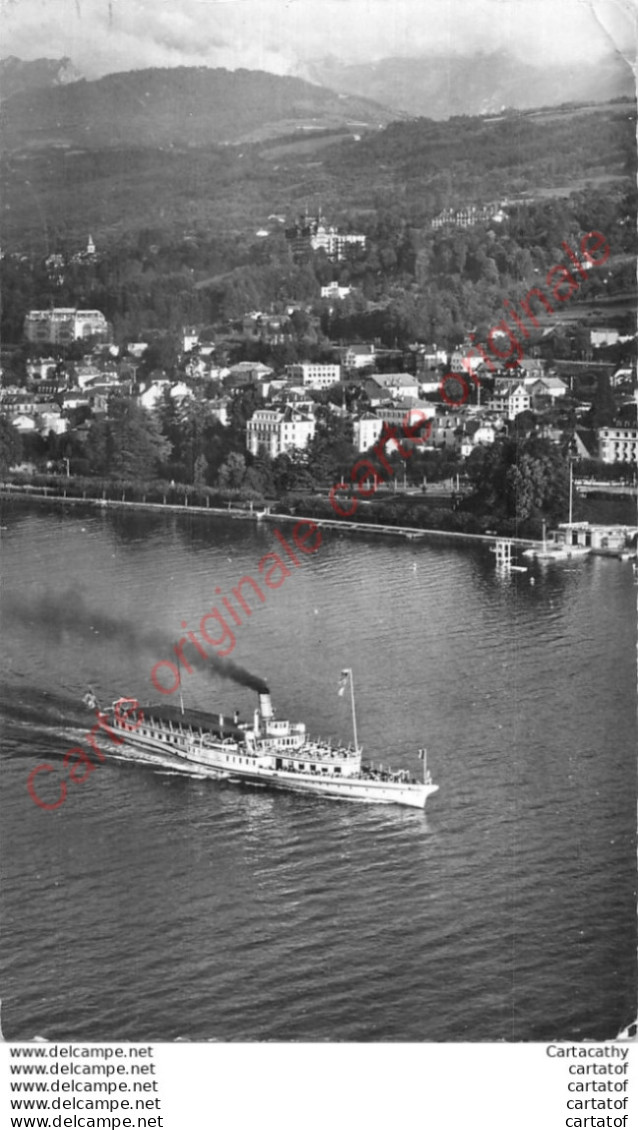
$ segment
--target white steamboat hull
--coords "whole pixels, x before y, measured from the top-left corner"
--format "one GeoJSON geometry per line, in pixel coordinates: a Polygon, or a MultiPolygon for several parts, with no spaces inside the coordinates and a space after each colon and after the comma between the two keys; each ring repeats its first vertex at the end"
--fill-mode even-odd
{"type": "Polygon", "coordinates": [[[439,786],[430,784],[403,784],[357,778],[323,779],[283,771],[263,770],[256,774],[231,774],[231,780],[244,780],[248,783],[266,784],[271,787],[293,792],[306,793],[335,799],[380,804],[397,804],[421,809],[425,807],[427,796],[436,791],[439,786]]]}
{"type": "MultiPolygon", "coordinates": [[[[183,749],[168,750],[163,742],[155,738],[129,735],[126,739],[126,746],[118,753],[121,757],[125,748],[135,753],[162,755],[163,760],[168,753],[173,764],[191,767],[209,777],[303,793],[335,799],[378,804],[396,804],[421,809],[425,807],[427,797],[438,790],[438,784],[398,782],[356,776],[352,777],[321,776],[257,766],[246,767],[236,764],[238,758],[201,750],[196,745],[183,749]]],[[[144,760],[154,760],[151,756],[144,760]]]]}

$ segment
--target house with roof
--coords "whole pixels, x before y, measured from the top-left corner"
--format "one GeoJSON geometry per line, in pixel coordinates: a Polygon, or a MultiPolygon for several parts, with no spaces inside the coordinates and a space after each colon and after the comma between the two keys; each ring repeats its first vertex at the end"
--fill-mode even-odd
{"type": "Polygon", "coordinates": [[[516,369],[512,371],[515,377],[523,379],[524,383],[533,382],[544,377],[545,369],[544,363],[542,359],[531,357],[520,358],[516,369]]]}
{"type": "Polygon", "coordinates": [[[56,406],[51,405],[44,411],[39,414],[39,430],[42,435],[47,435],[51,432],[57,435],[65,434],[69,426],[69,421],[56,406]]]}
{"type": "Polygon", "coordinates": [[[618,343],[621,338],[620,332],[616,329],[608,328],[600,328],[596,330],[590,330],[590,345],[595,349],[614,345],[618,343]]]}
{"type": "Polygon", "coordinates": [[[349,296],[353,291],[353,287],[349,286],[340,286],[335,280],[329,284],[321,287],[321,299],[331,299],[342,300],[349,296]]]}
{"type": "Polygon", "coordinates": [[[39,430],[34,415],[25,413],[18,413],[11,418],[11,422],[16,429],[21,434],[33,434],[39,430]]]}
{"type": "Polygon", "coordinates": [[[62,393],[62,405],[65,410],[70,410],[82,407],[89,407],[90,403],[88,395],[79,389],[73,389],[62,393]]]}
{"type": "Polygon", "coordinates": [[[567,383],[557,376],[544,376],[528,385],[525,381],[525,387],[527,387],[531,397],[533,407],[536,407],[536,403],[543,398],[549,398],[553,404],[559,399],[565,396],[568,390],[567,383]]]}
{"type": "Polygon", "coordinates": [[[378,414],[388,425],[398,427],[406,426],[410,427],[434,418],[436,414],[436,405],[430,402],[422,401],[415,397],[407,397],[399,401],[384,405],[378,409],[378,414]]]}
{"type": "Polygon", "coordinates": [[[475,373],[484,362],[481,356],[472,352],[472,347],[471,343],[467,343],[458,349],[454,350],[450,356],[449,365],[448,367],[450,372],[462,374],[466,374],[470,372],[475,373]]]}
{"type": "Polygon", "coordinates": [[[287,372],[291,380],[317,390],[322,390],[330,387],[340,382],[341,378],[341,368],[340,364],[323,363],[304,361],[287,366],[287,372]]]}
{"type": "Polygon", "coordinates": [[[417,398],[419,393],[419,381],[415,375],[403,372],[397,373],[375,373],[374,379],[379,386],[387,391],[394,400],[402,400],[407,397],[417,398]]]}
{"type": "Polygon", "coordinates": [[[517,415],[525,411],[529,411],[531,407],[531,398],[530,393],[523,383],[507,382],[496,382],[495,387],[486,407],[492,411],[504,415],[510,420],[514,419],[517,415]]]}
{"type": "Polygon", "coordinates": [[[391,403],[392,399],[391,393],[377,381],[376,377],[369,377],[361,383],[361,389],[364,400],[368,403],[371,408],[377,408],[391,403]]]}
{"type": "Polygon", "coordinates": [[[253,455],[266,454],[273,458],[292,451],[305,449],[315,433],[316,422],[314,416],[299,411],[291,406],[281,408],[257,409],[246,425],[246,446],[253,455]]]}
{"type": "Polygon", "coordinates": [[[367,412],[354,421],[353,428],[354,443],[359,453],[367,451],[375,444],[381,434],[384,424],[384,420],[380,417],[371,412],[367,412]]]}
{"type": "Polygon", "coordinates": [[[137,398],[140,405],[149,411],[155,409],[161,401],[166,390],[170,389],[171,383],[168,378],[158,378],[153,380],[145,387],[140,392],[137,398]]]}
{"type": "Polygon", "coordinates": [[[47,357],[45,358],[29,359],[26,363],[26,367],[27,381],[30,382],[36,380],[48,380],[53,374],[58,364],[57,358],[47,357]]]}
{"type": "Polygon", "coordinates": [[[599,457],[606,463],[624,462],[629,463],[638,463],[638,431],[635,427],[605,427],[597,429],[599,457]]]}
{"type": "Polygon", "coordinates": [[[430,435],[430,441],[434,447],[450,448],[454,449],[459,446],[460,440],[464,430],[466,415],[462,410],[454,412],[437,414],[432,420],[432,429],[430,435]]]}
{"type": "Polygon", "coordinates": [[[489,446],[495,442],[497,432],[494,424],[487,420],[468,420],[463,430],[460,440],[460,453],[463,458],[467,458],[476,447],[481,446],[489,446]]]}
{"type": "Polygon", "coordinates": [[[360,370],[373,367],[375,363],[376,350],[374,343],[366,343],[364,344],[356,344],[340,348],[339,352],[342,365],[347,370],[360,370]]]}

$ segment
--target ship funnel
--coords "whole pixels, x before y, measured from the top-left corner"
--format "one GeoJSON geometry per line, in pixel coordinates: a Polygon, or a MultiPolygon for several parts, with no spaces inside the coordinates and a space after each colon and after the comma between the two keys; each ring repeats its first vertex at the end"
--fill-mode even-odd
{"type": "Polygon", "coordinates": [[[273,709],[270,696],[268,693],[259,693],[259,709],[262,720],[266,722],[273,717],[273,709]]]}

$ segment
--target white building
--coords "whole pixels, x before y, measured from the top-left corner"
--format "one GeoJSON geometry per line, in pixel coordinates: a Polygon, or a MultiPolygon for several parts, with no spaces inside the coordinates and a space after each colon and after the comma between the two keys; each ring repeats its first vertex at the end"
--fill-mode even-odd
{"type": "Polygon", "coordinates": [[[22,413],[13,417],[11,422],[16,429],[20,434],[29,434],[37,432],[37,424],[32,414],[22,413]]]}
{"type": "Polygon", "coordinates": [[[150,384],[137,398],[140,405],[150,411],[156,409],[161,402],[167,389],[171,398],[177,403],[182,403],[187,400],[193,399],[193,391],[183,382],[172,382],[167,378],[153,380],[150,384]]]}
{"type": "Polygon", "coordinates": [[[417,398],[419,393],[420,383],[416,376],[406,373],[375,373],[373,379],[380,387],[384,389],[396,400],[402,400],[407,397],[417,398]]]}
{"type": "Polygon", "coordinates": [[[26,371],[28,380],[30,381],[38,379],[43,380],[50,378],[53,374],[58,361],[54,358],[43,358],[30,360],[26,362],[26,371]]]}
{"type": "Polygon", "coordinates": [[[598,348],[615,345],[621,339],[619,331],[615,329],[590,330],[590,343],[593,348],[598,348]]]}
{"type": "Polygon", "coordinates": [[[367,451],[375,444],[381,434],[384,424],[383,419],[371,413],[366,413],[362,417],[355,421],[353,427],[354,443],[359,453],[367,451]]]}
{"type": "Polygon", "coordinates": [[[530,391],[521,383],[512,387],[502,386],[496,386],[493,394],[488,403],[488,408],[495,412],[505,414],[511,420],[521,413],[530,410],[531,404],[531,398],[530,391]]]}
{"type": "Polygon", "coordinates": [[[341,380],[341,366],[337,364],[328,364],[307,362],[293,364],[288,366],[288,375],[292,381],[317,390],[329,388],[341,380]]]}
{"type": "Polygon", "coordinates": [[[328,285],[321,287],[321,298],[342,300],[348,296],[353,292],[353,288],[350,286],[340,286],[337,282],[333,282],[328,285]]]}
{"type": "Polygon", "coordinates": [[[253,455],[266,454],[273,458],[297,449],[304,450],[315,433],[315,418],[290,407],[280,409],[258,409],[247,423],[246,446],[253,455]]]}
{"type": "Polygon", "coordinates": [[[525,384],[533,398],[544,396],[550,397],[553,401],[566,395],[568,386],[561,378],[553,376],[545,376],[531,383],[526,381],[525,384]]]}
{"type": "Polygon", "coordinates": [[[198,331],[194,328],[188,327],[184,327],[182,331],[182,353],[189,353],[199,344],[199,336],[198,331]]]}
{"type": "Polygon", "coordinates": [[[607,463],[624,462],[638,462],[638,432],[636,428],[616,427],[605,427],[597,430],[600,459],[607,463]]]}
{"type": "Polygon", "coordinates": [[[494,425],[488,421],[473,421],[470,422],[460,440],[460,451],[462,458],[467,458],[476,446],[489,446],[495,442],[496,432],[494,425]]]}
{"type": "Polygon", "coordinates": [[[340,260],[344,258],[348,246],[359,246],[365,249],[366,237],[361,234],[347,234],[339,233],[335,227],[328,227],[323,224],[319,223],[311,236],[310,242],[313,250],[323,249],[328,257],[335,260],[340,260]]]}
{"type": "Polygon", "coordinates": [[[434,403],[421,401],[414,397],[409,397],[390,405],[384,405],[378,409],[379,416],[389,425],[399,428],[416,426],[426,420],[432,420],[436,414],[436,407],[434,403]]]}
{"type": "Polygon", "coordinates": [[[483,358],[478,354],[470,352],[472,348],[471,344],[467,344],[464,348],[454,351],[451,355],[449,368],[450,372],[462,374],[474,373],[483,362],[483,358]]]}
{"type": "Polygon", "coordinates": [[[170,388],[171,383],[167,378],[165,379],[152,381],[149,386],[140,393],[138,397],[138,401],[141,406],[150,411],[155,409],[161,401],[166,390],[170,388]]]}
{"type": "Polygon", "coordinates": [[[226,428],[230,421],[229,407],[230,403],[230,398],[226,397],[221,397],[209,401],[207,406],[211,416],[226,428]]]}
{"type": "Polygon", "coordinates": [[[375,361],[375,346],[371,343],[357,344],[341,348],[341,353],[343,365],[347,369],[361,369],[373,366],[375,361]]]}
{"type": "Polygon", "coordinates": [[[69,426],[69,422],[67,418],[62,416],[61,412],[53,407],[40,413],[40,431],[42,435],[48,435],[51,431],[58,435],[65,434],[69,426]]]}
{"type": "Polygon", "coordinates": [[[73,308],[54,308],[49,310],[39,311],[30,311],[25,318],[24,331],[27,340],[32,343],[65,344],[95,336],[105,338],[109,337],[109,325],[101,311],[91,310],[84,311],[73,308]]]}

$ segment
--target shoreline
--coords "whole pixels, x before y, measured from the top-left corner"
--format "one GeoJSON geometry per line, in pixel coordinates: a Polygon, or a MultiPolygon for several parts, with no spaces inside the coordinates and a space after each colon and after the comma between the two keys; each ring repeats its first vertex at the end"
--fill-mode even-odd
{"type": "Polygon", "coordinates": [[[317,518],[300,514],[287,514],[252,509],[208,507],[195,505],[71,496],[28,490],[8,484],[0,484],[0,498],[17,498],[66,504],[87,504],[98,509],[118,508],[122,509],[210,515],[241,520],[280,522],[310,521],[320,528],[377,534],[382,537],[395,536],[408,540],[420,541],[430,537],[477,542],[493,543],[498,540],[505,540],[521,547],[534,547],[542,544],[539,540],[530,538],[519,538],[508,535],[472,533],[439,529],[427,529],[419,527],[385,525],[378,523],[355,522],[342,519],[317,518]]]}

